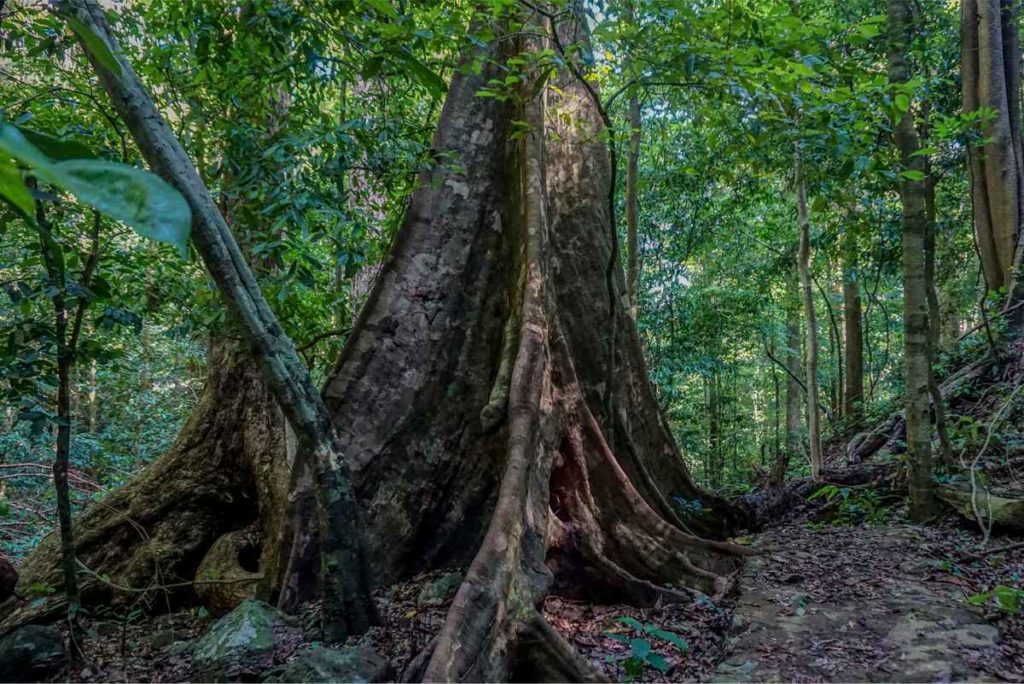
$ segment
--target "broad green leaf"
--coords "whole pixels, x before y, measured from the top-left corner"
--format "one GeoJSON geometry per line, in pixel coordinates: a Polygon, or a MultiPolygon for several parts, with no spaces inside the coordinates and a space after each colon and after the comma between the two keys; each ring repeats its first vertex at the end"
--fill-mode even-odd
{"type": "Polygon", "coordinates": [[[54,160],[83,159],[93,158],[96,156],[89,147],[73,140],[59,138],[22,126],[16,126],[27,140],[44,154],[54,160]]]}
{"type": "Polygon", "coordinates": [[[22,179],[21,173],[15,164],[6,158],[0,158],[0,195],[26,217],[32,220],[35,212],[35,201],[22,179]]]}
{"type": "Polygon", "coordinates": [[[183,197],[172,187],[153,173],[123,164],[103,160],[83,159],[54,162],[36,148],[14,126],[4,125],[0,127],[0,149],[31,169],[35,176],[68,192],[84,203],[105,214],[130,226],[143,236],[175,245],[183,257],[187,258],[187,246],[191,222],[191,212],[183,197]]]}
{"type": "Polygon", "coordinates": [[[663,673],[667,672],[671,667],[664,657],[657,653],[652,652],[647,656],[646,661],[648,665],[652,666],[663,673]]]}
{"type": "Polygon", "coordinates": [[[651,644],[648,640],[640,638],[633,638],[630,643],[633,657],[634,657],[640,660],[646,660],[647,656],[651,653],[651,644]]]}
{"type": "Polygon", "coordinates": [[[900,176],[908,180],[917,182],[918,181],[923,181],[926,177],[924,173],[920,171],[911,169],[909,170],[905,170],[900,173],[900,176]]]}
{"type": "Polygon", "coordinates": [[[674,645],[683,651],[689,651],[689,644],[681,637],[673,632],[659,628],[655,628],[648,630],[651,635],[662,639],[674,645]]]}
{"type": "Polygon", "coordinates": [[[120,78],[122,74],[121,67],[106,43],[88,26],[72,14],[66,17],[69,26],[72,30],[85,45],[88,52],[105,68],[120,78]]]}
{"type": "Polygon", "coordinates": [[[910,105],[910,99],[908,95],[904,93],[897,93],[894,98],[894,105],[896,110],[901,114],[909,111],[910,105]]]}
{"type": "Polygon", "coordinates": [[[405,64],[408,67],[410,75],[430,92],[435,97],[442,95],[447,91],[447,85],[443,79],[427,67],[410,53],[401,51],[396,54],[405,64]]]}

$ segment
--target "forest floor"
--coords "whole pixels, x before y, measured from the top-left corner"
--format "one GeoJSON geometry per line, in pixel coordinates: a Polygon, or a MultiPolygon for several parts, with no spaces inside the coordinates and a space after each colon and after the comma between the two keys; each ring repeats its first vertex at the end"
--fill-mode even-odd
{"type": "Polygon", "coordinates": [[[900,524],[813,529],[797,521],[760,534],[755,546],[764,552],[749,563],[740,577],[741,592],[733,618],[735,633],[712,679],[718,681],[1024,681],[1024,621],[992,605],[974,606],[966,599],[998,585],[1019,584],[1024,574],[1024,549],[971,560],[965,558],[976,550],[978,535],[955,526],[923,527],[900,524]]]}
{"type": "MultiPolygon", "coordinates": [[[[1024,576],[1024,548],[971,560],[980,536],[951,521],[932,528],[893,523],[874,525],[830,526],[800,518],[766,530],[750,540],[761,553],[742,570],[734,597],[717,605],[708,601],[643,609],[550,597],[543,608],[550,623],[612,681],[1024,681],[1024,620],[991,600],[975,606],[967,598],[1001,585],[1019,586],[1024,576]],[[656,659],[635,660],[632,639],[647,640],[656,659]]],[[[87,662],[53,681],[179,681],[191,678],[189,651],[183,646],[208,628],[209,620],[191,611],[125,623],[93,622],[87,640],[87,662]]],[[[442,625],[450,600],[423,602],[423,590],[446,576],[433,572],[380,591],[377,599],[384,623],[362,638],[402,673],[442,625]]],[[[311,636],[284,640],[269,662],[258,664],[258,670],[290,660],[316,640],[311,636]]],[[[300,619],[306,635],[314,634],[312,612],[300,619]]],[[[240,678],[256,682],[261,674],[255,670],[240,678]]],[[[1015,540],[993,539],[989,550],[1015,540]]]]}

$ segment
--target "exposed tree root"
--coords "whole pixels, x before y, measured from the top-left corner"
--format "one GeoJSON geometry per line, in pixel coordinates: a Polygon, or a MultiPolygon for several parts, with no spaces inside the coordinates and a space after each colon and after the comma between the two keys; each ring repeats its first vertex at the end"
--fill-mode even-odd
{"type": "MultiPolygon", "coordinates": [[[[536,609],[555,580],[552,567],[571,572],[599,589],[625,589],[632,600],[651,602],[661,597],[690,600],[694,591],[717,595],[724,592],[746,549],[726,542],[703,540],[668,522],[638,490],[608,443],[599,420],[590,409],[584,384],[577,375],[575,358],[593,364],[595,358],[581,354],[567,335],[552,263],[571,255],[558,256],[554,234],[579,224],[571,214],[593,212],[599,216],[599,192],[575,194],[565,174],[580,170],[558,167],[548,152],[551,138],[579,136],[580,121],[588,121],[589,99],[577,82],[563,79],[558,86],[576,129],[552,132],[544,98],[526,99],[521,117],[530,127],[517,146],[518,187],[513,192],[513,204],[520,208],[518,224],[508,227],[520,238],[524,288],[520,291],[518,348],[509,381],[505,471],[488,530],[454,601],[425,672],[426,681],[507,680],[522,666],[535,678],[589,682],[596,675],[542,619],[536,609]],[[555,192],[577,198],[575,204],[551,201],[555,192]]],[[[590,230],[590,234],[608,237],[608,231],[590,230]]],[[[636,460],[632,471],[637,474],[643,461],[636,460]]],[[[571,257],[582,251],[577,243],[571,257]]],[[[637,341],[626,337],[623,346],[637,341]]]]}
{"type": "MultiPolygon", "coordinates": [[[[623,302],[624,276],[616,258],[609,203],[610,166],[597,104],[573,72],[551,77],[555,87],[524,87],[515,100],[476,96],[526,38],[550,27],[523,32],[513,25],[482,54],[483,72],[460,71],[452,81],[433,146],[442,163],[430,171],[413,197],[406,222],[324,391],[364,509],[375,576],[382,583],[428,568],[468,563],[468,570],[434,645],[405,675],[433,681],[506,680],[515,677],[591,681],[600,678],[542,619],[537,607],[553,588],[642,604],[724,594],[748,549],[722,540],[752,519],[749,511],[702,491],[693,481],[661,415],[644,364],[639,336],[623,302]],[[675,500],[700,501],[704,513],[688,516],[675,500]]],[[[304,566],[316,557],[316,533],[301,514],[274,534],[292,540],[289,566],[304,566]]],[[[582,23],[564,13],[562,45],[586,40],[582,23]]],[[[194,545],[197,562],[214,539],[236,526],[220,526],[194,545]]],[[[285,581],[281,602],[292,605],[307,588],[285,581]]],[[[298,496],[307,488],[293,481],[298,496]]]]}
{"type": "MultiPolygon", "coordinates": [[[[283,421],[254,364],[237,343],[220,339],[211,346],[206,386],[194,412],[172,448],[131,483],[89,507],[76,521],[76,555],[94,574],[82,577],[83,605],[115,605],[140,601],[165,610],[195,597],[187,586],[164,592],[158,586],[192,580],[198,566],[213,542],[226,533],[255,524],[262,536],[273,538],[286,504],[287,462],[283,421]],[[115,584],[137,588],[153,587],[152,593],[122,595],[97,578],[105,575],[115,584]]],[[[3,629],[62,610],[58,539],[51,533],[21,564],[18,593],[24,601],[7,606],[3,629]],[[32,586],[56,589],[50,597],[39,603],[32,586]]],[[[263,569],[278,567],[280,544],[261,544],[263,569]]]]}

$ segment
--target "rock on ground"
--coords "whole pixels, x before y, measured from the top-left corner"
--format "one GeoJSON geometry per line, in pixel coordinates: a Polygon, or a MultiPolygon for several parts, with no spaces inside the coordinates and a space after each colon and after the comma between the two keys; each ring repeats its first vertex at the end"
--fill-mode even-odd
{"type": "Polygon", "coordinates": [[[734,619],[736,631],[724,660],[717,668],[714,681],[899,681],[906,682],[990,680],[993,673],[987,665],[995,653],[1000,634],[977,608],[966,603],[962,589],[935,580],[936,559],[927,557],[929,531],[907,526],[808,529],[801,525],[791,525],[764,533],[757,546],[766,553],[750,561],[740,577],[741,591],[734,619]]]}
{"type": "Polygon", "coordinates": [[[299,630],[289,625],[285,615],[271,606],[255,600],[247,600],[216,622],[205,635],[196,641],[191,650],[193,671],[197,678],[207,681],[228,681],[262,675],[273,663],[273,657],[281,642],[287,639],[300,639],[299,630]]]}
{"type": "Polygon", "coordinates": [[[272,670],[264,681],[269,682],[350,682],[359,684],[392,681],[395,674],[388,662],[367,646],[346,646],[339,649],[322,647],[312,648],[302,651],[294,661],[272,670]]]}
{"type": "Polygon", "coordinates": [[[67,657],[62,636],[56,628],[50,626],[28,625],[14,630],[0,641],[0,682],[27,682],[44,680],[58,671],[66,664],[67,657]]]}

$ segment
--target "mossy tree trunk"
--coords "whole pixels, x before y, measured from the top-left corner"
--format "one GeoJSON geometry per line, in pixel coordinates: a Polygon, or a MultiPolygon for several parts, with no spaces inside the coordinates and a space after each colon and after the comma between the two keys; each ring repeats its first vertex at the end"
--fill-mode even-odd
{"type": "MultiPolygon", "coordinates": [[[[938,509],[934,491],[929,400],[931,376],[926,261],[926,240],[930,227],[926,201],[927,185],[927,155],[919,154],[920,146],[912,109],[908,106],[894,121],[893,136],[903,170],[899,188],[902,205],[904,308],[904,361],[906,434],[910,504],[910,515],[917,520],[924,520],[933,516],[938,509]]],[[[917,29],[908,0],[888,0],[887,9],[889,28],[889,81],[896,89],[911,79],[910,62],[911,41],[917,29]]]]}

